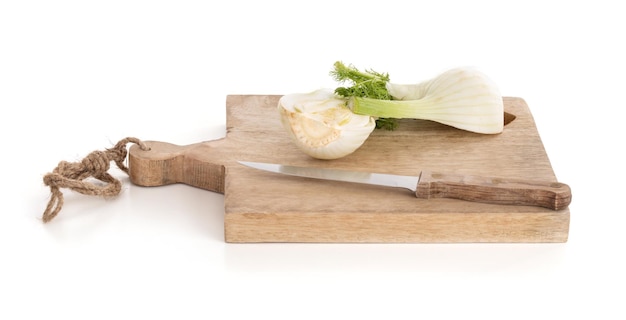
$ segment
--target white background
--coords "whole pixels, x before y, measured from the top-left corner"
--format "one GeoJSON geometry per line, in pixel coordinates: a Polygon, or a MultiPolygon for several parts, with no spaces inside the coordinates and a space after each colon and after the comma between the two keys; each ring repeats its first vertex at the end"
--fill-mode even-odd
{"type": "Polygon", "coordinates": [[[624,227],[623,190],[625,82],[624,11],[617,1],[307,1],[21,1],[0,1],[0,89],[2,156],[0,219],[0,319],[257,319],[401,319],[562,319],[577,316],[587,319],[624,319],[624,227]],[[498,83],[503,95],[523,97],[529,105],[558,179],[572,186],[570,241],[564,244],[226,244],[223,240],[223,196],[184,185],[146,188],[134,186],[120,170],[111,172],[124,183],[122,194],[111,200],[89,197],[65,190],[66,204],[58,217],[45,226],[40,218],[50,195],[41,178],[62,160],[77,161],[92,151],[108,148],[126,135],[183,145],[219,138],[225,135],[225,99],[228,94],[286,94],[336,85],[327,74],[335,60],[390,73],[394,82],[418,82],[449,68],[468,65],[477,67],[498,83]]]}

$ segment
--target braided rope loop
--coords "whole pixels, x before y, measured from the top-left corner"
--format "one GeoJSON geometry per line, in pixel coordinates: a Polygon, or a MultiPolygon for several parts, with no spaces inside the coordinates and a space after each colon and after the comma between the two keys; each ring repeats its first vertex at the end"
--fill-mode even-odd
{"type": "Polygon", "coordinates": [[[139,145],[142,150],[149,150],[146,144],[137,138],[129,137],[119,141],[113,148],[102,151],[94,151],[89,154],[79,162],[71,162],[61,161],[55,169],[43,177],[43,181],[45,185],[50,187],[51,195],[50,199],[42,216],[42,220],[47,223],[57,216],[61,209],[64,203],[63,193],[61,192],[61,188],[66,188],[82,194],[106,197],[112,197],[118,195],[121,190],[121,182],[109,174],[110,162],[114,161],[121,170],[128,174],[129,171],[124,162],[128,153],[126,146],[129,142],[139,145]],[[106,183],[103,185],[95,184],[89,181],[84,180],[88,178],[93,178],[106,183]]]}

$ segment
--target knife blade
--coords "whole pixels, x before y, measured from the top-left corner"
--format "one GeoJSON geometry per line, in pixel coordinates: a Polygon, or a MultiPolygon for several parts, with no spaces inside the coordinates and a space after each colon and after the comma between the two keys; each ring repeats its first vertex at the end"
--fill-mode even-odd
{"type": "Polygon", "coordinates": [[[561,210],[567,208],[571,201],[571,189],[567,184],[556,182],[488,177],[472,175],[463,175],[423,171],[417,176],[412,176],[354,171],[338,169],[311,167],[306,167],[247,161],[237,161],[241,164],[255,169],[294,176],[317,179],[338,181],[403,188],[413,191],[417,198],[427,199],[436,198],[451,198],[460,200],[495,204],[535,206],[548,208],[554,210],[561,210]]]}

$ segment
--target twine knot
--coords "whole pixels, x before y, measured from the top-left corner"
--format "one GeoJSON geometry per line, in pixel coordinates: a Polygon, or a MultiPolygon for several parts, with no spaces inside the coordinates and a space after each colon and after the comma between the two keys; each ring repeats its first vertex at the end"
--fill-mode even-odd
{"type": "Polygon", "coordinates": [[[110,166],[109,164],[112,159],[109,159],[109,155],[103,151],[94,151],[86,156],[81,162],[85,172],[89,173],[95,177],[103,176],[108,171],[110,166]]]}
{"type": "Polygon", "coordinates": [[[50,187],[51,197],[45,210],[42,218],[44,222],[48,222],[54,218],[62,208],[64,200],[60,188],[67,188],[85,195],[94,195],[106,197],[110,197],[118,195],[121,190],[121,182],[109,174],[110,162],[114,161],[121,170],[128,174],[128,169],[124,163],[128,152],[125,144],[132,143],[139,145],[142,150],[149,150],[146,144],[136,138],[129,137],[119,141],[113,148],[102,151],[94,151],[89,154],[79,162],[71,162],[61,161],[58,165],[52,172],[45,175],[43,179],[44,184],[50,187]],[[91,177],[104,182],[104,185],[83,180],[91,177]]]}

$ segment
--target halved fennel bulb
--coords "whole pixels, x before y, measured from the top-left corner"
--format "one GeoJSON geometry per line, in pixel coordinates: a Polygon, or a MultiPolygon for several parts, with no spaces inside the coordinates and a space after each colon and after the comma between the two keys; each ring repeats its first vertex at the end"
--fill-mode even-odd
{"type": "Polygon", "coordinates": [[[348,155],[354,152],[363,144],[375,127],[375,118],[368,115],[358,115],[352,112],[347,106],[347,100],[338,96],[330,89],[322,89],[307,93],[288,94],[279,99],[278,108],[282,124],[298,148],[310,156],[319,159],[337,159],[348,155]]]}

